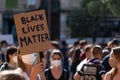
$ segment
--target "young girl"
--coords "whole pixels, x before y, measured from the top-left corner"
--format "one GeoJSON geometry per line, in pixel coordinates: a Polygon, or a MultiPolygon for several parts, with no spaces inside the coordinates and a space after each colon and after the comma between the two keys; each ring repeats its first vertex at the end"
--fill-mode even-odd
{"type": "Polygon", "coordinates": [[[13,46],[9,46],[11,47],[8,47],[6,53],[5,58],[6,56],[6,63],[5,61],[1,67],[0,66],[0,71],[6,70],[10,70],[18,68],[17,67],[17,61],[16,63],[17,59],[17,47],[13,46]]]}
{"type": "Polygon", "coordinates": [[[25,55],[21,55],[19,51],[18,52],[18,65],[23,71],[24,77],[25,75],[26,80],[47,80],[45,79],[44,70],[44,66],[45,68],[44,63],[43,65],[45,58],[44,60],[44,56],[41,60],[43,61],[37,64],[35,64],[36,62],[36,57],[37,59],[36,55],[38,54],[34,53],[25,55]]]}
{"type": "Polygon", "coordinates": [[[46,69],[45,72],[46,80],[68,80],[68,75],[66,70],[64,69],[63,68],[63,64],[62,66],[63,62],[62,64],[63,58],[63,57],[62,53],[58,50],[53,50],[51,54],[50,61],[51,61],[51,65],[50,68],[46,69]]]}
{"type": "Polygon", "coordinates": [[[106,73],[104,80],[120,80],[120,46],[118,47],[113,48],[110,54],[109,63],[112,68],[109,72],[106,73]]]}

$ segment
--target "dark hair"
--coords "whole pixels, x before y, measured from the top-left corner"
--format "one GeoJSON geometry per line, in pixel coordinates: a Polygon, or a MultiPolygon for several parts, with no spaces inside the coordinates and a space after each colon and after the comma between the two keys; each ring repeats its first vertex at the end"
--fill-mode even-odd
{"type": "Polygon", "coordinates": [[[82,47],[87,44],[89,43],[85,40],[81,40],[79,41],[80,43],[81,48],[82,47]]]}
{"type": "Polygon", "coordinates": [[[74,46],[80,45],[79,41],[75,41],[74,44],[74,46]]]}
{"type": "Polygon", "coordinates": [[[97,45],[95,45],[92,49],[92,53],[93,55],[102,54],[102,50],[101,46],[97,45]]]}
{"type": "Polygon", "coordinates": [[[54,46],[57,50],[59,47],[59,45],[57,41],[51,41],[52,46],[54,46]]]}
{"type": "Polygon", "coordinates": [[[15,46],[11,46],[7,48],[6,56],[6,60],[9,64],[10,60],[9,55],[12,55],[17,52],[17,48],[15,46]]]}
{"type": "Polygon", "coordinates": [[[67,46],[67,44],[65,40],[64,40],[61,42],[63,46],[67,46]]]}
{"type": "Polygon", "coordinates": [[[86,45],[84,49],[85,53],[86,52],[92,48],[92,45],[86,45]]]}
{"type": "Polygon", "coordinates": [[[114,40],[113,38],[111,42],[112,44],[113,45],[119,46],[120,42],[119,40],[114,38],[114,40]]]}
{"type": "Polygon", "coordinates": [[[2,40],[1,42],[0,40],[0,48],[1,48],[3,44],[7,44],[8,45],[7,41],[6,40],[2,40]]]}
{"type": "Polygon", "coordinates": [[[54,55],[59,55],[63,61],[63,55],[61,51],[57,49],[55,50],[53,50],[51,54],[51,60],[54,55]]]}

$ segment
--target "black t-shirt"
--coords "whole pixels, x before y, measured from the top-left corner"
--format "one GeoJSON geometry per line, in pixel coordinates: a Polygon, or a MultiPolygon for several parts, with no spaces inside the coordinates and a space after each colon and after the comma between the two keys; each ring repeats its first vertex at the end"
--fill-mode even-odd
{"type": "Polygon", "coordinates": [[[68,80],[68,75],[67,70],[63,69],[63,71],[61,77],[59,79],[55,79],[52,74],[51,71],[50,67],[49,69],[46,69],[45,72],[46,80],[68,80]]]}
{"type": "Polygon", "coordinates": [[[78,73],[81,75],[82,75],[83,80],[102,80],[101,75],[104,74],[105,74],[105,70],[103,65],[102,65],[100,60],[98,59],[94,59],[90,60],[87,64],[84,64],[82,68],[78,73]]]}
{"type": "Polygon", "coordinates": [[[2,58],[2,62],[5,62],[5,56],[2,52],[1,54],[2,58]]]}
{"type": "Polygon", "coordinates": [[[111,70],[111,67],[109,63],[109,57],[111,56],[108,55],[104,57],[102,61],[103,66],[104,66],[106,71],[109,72],[107,71],[111,70]]]}

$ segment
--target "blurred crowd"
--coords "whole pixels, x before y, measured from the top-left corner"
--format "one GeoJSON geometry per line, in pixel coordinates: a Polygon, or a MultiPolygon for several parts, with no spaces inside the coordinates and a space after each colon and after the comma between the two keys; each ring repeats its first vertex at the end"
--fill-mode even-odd
{"type": "Polygon", "coordinates": [[[51,48],[43,52],[27,54],[25,55],[21,55],[20,51],[18,46],[12,45],[10,45],[4,40],[0,42],[0,80],[120,80],[120,40],[116,38],[113,38],[113,39],[109,41],[106,43],[101,43],[95,44],[91,43],[86,40],[75,41],[74,44],[67,44],[66,41],[51,41],[52,46],[51,47],[51,48]],[[40,61],[38,62],[37,60],[39,57],[40,61]]]}

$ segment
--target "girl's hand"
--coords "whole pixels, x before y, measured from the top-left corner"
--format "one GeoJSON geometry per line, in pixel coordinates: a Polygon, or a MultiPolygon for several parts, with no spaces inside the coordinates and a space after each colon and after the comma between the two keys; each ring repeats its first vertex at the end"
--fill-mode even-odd
{"type": "Polygon", "coordinates": [[[30,76],[30,80],[37,80],[37,75],[40,74],[40,75],[44,73],[44,70],[43,63],[39,63],[39,64],[34,65],[31,72],[30,76]]]}

